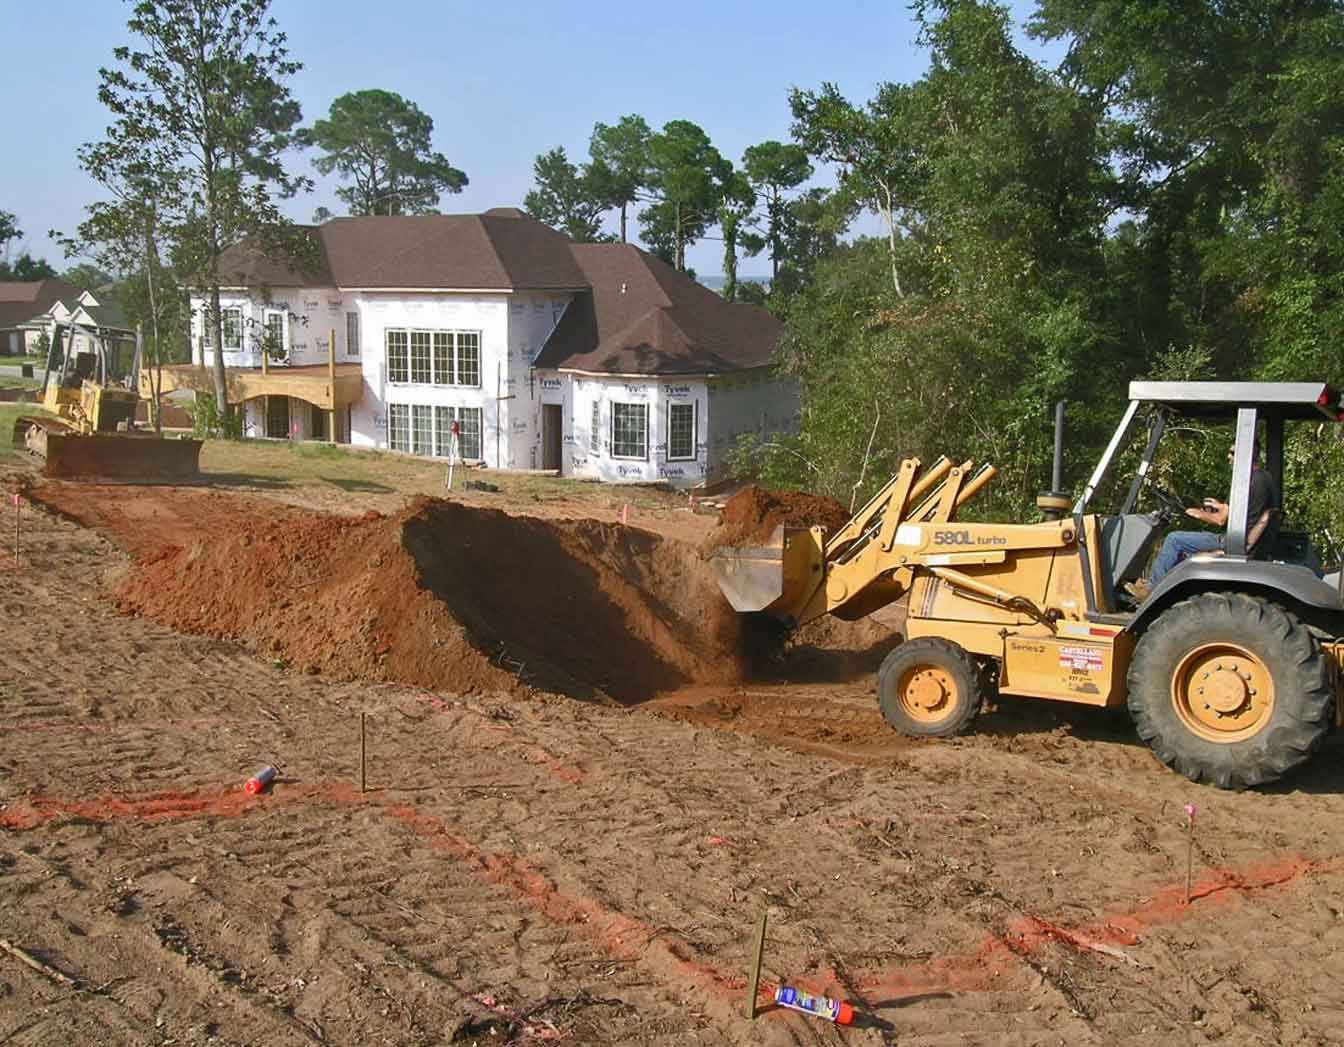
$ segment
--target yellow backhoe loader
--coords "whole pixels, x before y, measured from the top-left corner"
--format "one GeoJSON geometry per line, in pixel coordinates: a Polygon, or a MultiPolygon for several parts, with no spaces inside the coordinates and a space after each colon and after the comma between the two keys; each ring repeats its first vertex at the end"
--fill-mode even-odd
{"type": "Polygon", "coordinates": [[[766,614],[793,627],[827,614],[853,620],[907,596],[906,640],[889,654],[877,673],[877,697],[882,714],[895,729],[915,736],[949,736],[968,728],[991,692],[1108,707],[1127,706],[1139,734],[1164,763],[1195,780],[1235,789],[1267,783],[1305,762],[1344,717],[1344,584],[1319,577],[1309,542],[1276,524],[1248,550],[1245,517],[1258,426],[1263,424],[1266,465],[1282,489],[1284,423],[1341,421],[1340,395],[1324,383],[1209,383],[1135,382],[1123,419],[1077,501],[1061,494],[1062,416],[1057,417],[1054,490],[1037,501],[1047,520],[1032,524],[962,522],[957,514],[997,473],[992,465],[907,460],[877,495],[834,535],[821,528],[778,529],[767,547],[721,549],[712,559],[722,590],[736,611],[766,614]],[[1167,574],[1137,606],[1126,606],[1122,586],[1140,576],[1165,524],[1178,517],[1187,503],[1148,481],[1167,423],[1178,416],[1235,423],[1236,437],[1228,531],[1220,551],[1194,555],[1167,574]],[[1147,438],[1128,484],[1107,482],[1142,417],[1148,422],[1147,438]],[[1104,485],[1125,493],[1113,512],[1098,512],[1092,504],[1104,485]],[[1158,504],[1152,513],[1135,511],[1145,490],[1158,504]]]}

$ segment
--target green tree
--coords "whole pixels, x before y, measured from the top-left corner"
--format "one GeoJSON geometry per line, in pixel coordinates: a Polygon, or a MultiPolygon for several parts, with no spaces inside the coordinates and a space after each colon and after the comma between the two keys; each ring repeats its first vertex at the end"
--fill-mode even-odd
{"type": "Polygon", "coordinates": [[[627,211],[629,206],[639,200],[641,192],[649,182],[649,145],[652,133],[646,121],[640,116],[632,114],[622,117],[615,125],[596,124],[590,139],[590,162],[588,176],[594,192],[607,208],[619,210],[619,240],[627,243],[627,211]]]}
{"type": "Polygon", "coordinates": [[[738,299],[737,264],[739,246],[749,255],[757,253],[764,247],[764,240],[742,227],[754,211],[757,201],[756,195],[744,172],[732,172],[726,179],[719,199],[717,217],[724,245],[724,276],[723,296],[729,303],[738,299]]]}
{"type": "Polygon", "coordinates": [[[746,176],[756,193],[763,199],[765,234],[772,266],[772,282],[778,278],[780,264],[783,257],[791,214],[788,194],[812,177],[814,170],[802,146],[769,140],[745,149],[743,160],[746,176]]]}
{"type": "Polygon", "coordinates": [[[11,263],[0,261],[0,280],[10,280],[24,282],[30,282],[57,277],[57,271],[45,260],[35,258],[25,250],[11,263]]]}
{"type": "Polygon", "coordinates": [[[685,271],[685,248],[701,238],[709,227],[717,221],[719,206],[732,173],[731,164],[723,158],[702,129],[691,121],[673,120],[650,138],[648,150],[649,164],[648,186],[652,202],[640,214],[643,238],[657,253],[680,271],[685,271]]]}
{"type": "Polygon", "coordinates": [[[444,154],[434,151],[431,142],[434,124],[432,118],[412,102],[391,91],[372,89],[347,93],[334,100],[327,116],[298,134],[300,143],[323,151],[313,164],[324,175],[335,171],[342,180],[350,182],[335,191],[354,215],[435,213],[441,194],[460,192],[468,183],[467,174],[451,165],[444,154]]]}
{"type": "Polygon", "coordinates": [[[157,223],[170,247],[174,268],[184,282],[207,296],[206,321],[213,327],[215,395],[226,423],[231,422],[224,367],[220,288],[225,279],[219,260],[228,245],[248,237],[265,252],[300,267],[312,264],[311,244],[278,210],[277,199],[311,187],[311,179],[288,173],[281,156],[294,142],[293,131],[300,118],[300,106],[291,96],[286,82],[302,66],[290,58],[285,35],[269,15],[269,0],[135,0],[128,26],[137,43],[113,49],[118,68],[101,70],[99,98],[115,116],[106,145],[119,164],[152,176],[158,204],[157,223]]]}
{"type": "Polygon", "coordinates": [[[535,188],[525,196],[524,208],[530,215],[564,233],[577,242],[598,242],[606,239],[601,233],[601,217],[606,205],[596,194],[587,173],[569,161],[562,146],[536,157],[534,164],[535,188]]]}
{"type": "Polygon", "coordinates": [[[7,254],[8,245],[10,241],[20,239],[23,235],[18,225],[16,216],[8,212],[0,211],[0,256],[7,254]]]}
{"type": "Polygon", "coordinates": [[[898,297],[905,295],[897,265],[897,241],[903,226],[917,212],[920,192],[925,173],[916,134],[920,113],[915,89],[905,84],[881,84],[875,98],[865,106],[855,106],[843,97],[834,83],[825,83],[818,92],[792,90],[789,101],[794,120],[793,135],[811,156],[838,165],[839,195],[855,209],[868,209],[880,216],[887,229],[891,281],[898,297]]]}
{"type": "Polygon", "coordinates": [[[60,274],[61,278],[79,288],[92,291],[115,282],[115,277],[98,265],[85,262],[72,265],[60,274]]]}

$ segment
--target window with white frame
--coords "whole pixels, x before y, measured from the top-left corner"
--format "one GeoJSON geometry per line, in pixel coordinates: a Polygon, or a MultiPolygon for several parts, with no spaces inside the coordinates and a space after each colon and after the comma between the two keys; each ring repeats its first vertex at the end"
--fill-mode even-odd
{"type": "Polygon", "coordinates": [[[454,373],[453,358],[453,338],[451,332],[435,331],[433,335],[433,376],[434,384],[445,385],[453,384],[454,373]]]}
{"type": "Polygon", "coordinates": [[[273,359],[285,356],[286,342],[285,334],[287,325],[287,313],[277,310],[266,310],[263,315],[262,349],[273,359]]]}
{"type": "Polygon", "coordinates": [[[395,382],[476,387],[481,386],[480,331],[439,331],[400,329],[386,329],[389,381],[395,382]]]}
{"type": "Polygon", "coordinates": [[[411,383],[428,384],[431,380],[431,332],[425,331],[410,331],[410,357],[411,383]]]}
{"type": "Polygon", "coordinates": [[[242,339],[242,310],[238,308],[226,308],[221,311],[223,332],[222,331],[223,349],[230,351],[238,351],[243,348],[242,339]]]}
{"type": "Polygon", "coordinates": [[[409,381],[409,339],[408,332],[403,330],[386,330],[386,341],[388,381],[393,382],[405,383],[409,381]]]}
{"type": "Polygon", "coordinates": [[[347,356],[357,357],[360,355],[360,314],[356,312],[346,312],[346,332],[347,356]]]}
{"type": "Polygon", "coordinates": [[[668,455],[670,461],[695,459],[696,437],[696,403],[673,403],[668,405],[668,455]]]}
{"type": "Polygon", "coordinates": [[[440,406],[435,408],[434,454],[438,457],[446,457],[454,453],[451,428],[454,421],[459,424],[458,444],[456,450],[456,457],[467,462],[481,459],[482,408],[476,407],[450,407],[440,406]]]}
{"type": "Polygon", "coordinates": [[[410,451],[409,409],[407,405],[389,404],[388,409],[388,424],[389,446],[392,450],[401,451],[410,451]]]}
{"type": "Polygon", "coordinates": [[[647,460],[648,442],[648,405],[636,403],[612,403],[612,456],[618,458],[647,460]]]}
{"type": "Polygon", "coordinates": [[[203,306],[201,313],[201,343],[203,348],[213,348],[213,325],[210,320],[208,309],[203,306]]]}
{"type": "Polygon", "coordinates": [[[412,409],[412,452],[417,455],[428,456],[432,455],[433,412],[431,407],[427,405],[414,405],[412,409]]]}
{"type": "Polygon", "coordinates": [[[594,400],[592,405],[590,437],[589,443],[590,453],[599,454],[601,445],[600,441],[601,419],[601,403],[600,398],[594,400]]]}
{"type": "Polygon", "coordinates": [[[456,384],[460,386],[479,387],[481,383],[480,366],[480,332],[455,331],[456,341],[456,384]]]}

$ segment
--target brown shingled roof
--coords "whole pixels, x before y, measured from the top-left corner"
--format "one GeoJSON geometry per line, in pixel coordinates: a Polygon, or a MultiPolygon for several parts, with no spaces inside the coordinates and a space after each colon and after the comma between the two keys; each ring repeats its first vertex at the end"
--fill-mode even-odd
{"type": "Polygon", "coordinates": [[[629,244],[572,244],[571,250],[592,292],[576,296],[535,362],[535,366],[598,373],[665,375],[719,373],[763,366],[770,362],[783,329],[782,324],[761,307],[731,303],[647,253],[629,244]]]}
{"type": "Polygon", "coordinates": [[[424,288],[502,290],[574,290],[587,285],[570,252],[567,237],[514,209],[499,208],[481,215],[379,216],[335,218],[312,230],[321,245],[322,271],[303,276],[284,265],[272,262],[255,249],[240,244],[226,251],[222,262],[227,284],[239,286],[332,286],[358,288],[424,288]]]}
{"type": "Polygon", "coordinates": [[[0,329],[10,329],[25,323],[46,312],[55,302],[64,298],[72,299],[78,296],[81,289],[59,277],[37,281],[10,281],[0,282],[0,329]]]}

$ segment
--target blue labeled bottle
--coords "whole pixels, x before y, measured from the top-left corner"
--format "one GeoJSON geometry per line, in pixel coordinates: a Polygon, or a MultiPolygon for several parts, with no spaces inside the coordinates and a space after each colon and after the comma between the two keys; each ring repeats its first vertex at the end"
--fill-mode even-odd
{"type": "Polygon", "coordinates": [[[854,1016],[852,1004],[803,992],[788,986],[781,986],[775,991],[774,998],[779,1005],[843,1025],[851,1024],[854,1016]]]}

